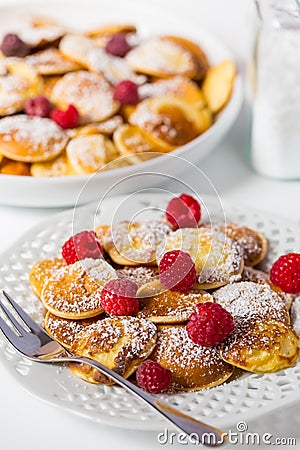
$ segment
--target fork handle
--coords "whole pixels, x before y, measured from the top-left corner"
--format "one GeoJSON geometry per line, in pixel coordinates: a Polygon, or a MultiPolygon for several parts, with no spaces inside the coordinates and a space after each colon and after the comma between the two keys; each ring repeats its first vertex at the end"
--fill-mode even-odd
{"type": "Polygon", "coordinates": [[[90,358],[83,356],[71,356],[66,358],[59,358],[56,362],[62,361],[84,363],[98,370],[106,375],[114,381],[135,395],[143,400],[160,413],[181,431],[191,439],[197,440],[197,442],[209,446],[214,447],[222,445],[225,441],[225,434],[221,431],[213,427],[184,414],[165,403],[160,401],[117,373],[98,362],[90,358]]]}

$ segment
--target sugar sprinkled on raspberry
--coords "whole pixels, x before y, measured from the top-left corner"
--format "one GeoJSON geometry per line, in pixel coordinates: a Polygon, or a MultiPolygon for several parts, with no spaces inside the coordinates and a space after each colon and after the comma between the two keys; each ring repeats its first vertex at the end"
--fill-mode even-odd
{"type": "Polygon", "coordinates": [[[70,104],[66,110],[56,109],[51,112],[50,116],[51,118],[56,124],[65,129],[71,128],[75,128],[79,123],[79,113],[75,106],[70,104]]]}
{"type": "Polygon", "coordinates": [[[172,225],[175,230],[179,228],[196,228],[201,217],[201,209],[200,205],[196,199],[191,196],[187,194],[181,194],[180,196],[175,198],[171,199],[167,206],[166,211],[166,218],[172,225]]]}
{"type": "Polygon", "coordinates": [[[186,326],[186,330],[189,337],[196,344],[207,347],[216,345],[223,341],[231,332],[234,328],[234,321],[231,314],[219,304],[210,302],[206,302],[196,305],[195,310],[186,326]]]}
{"type": "Polygon", "coordinates": [[[113,96],[115,101],[117,101],[122,104],[135,105],[139,100],[138,88],[136,84],[130,80],[124,80],[120,82],[114,87],[114,91],[113,96]]]}
{"type": "Polygon", "coordinates": [[[123,278],[119,279],[115,279],[108,282],[104,287],[101,294],[101,304],[103,308],[108,314],[116,316],[129,316],[136,315],[139,309],[139,303],[136,294],[138,287],[138,285],[130,280],[128,279],[123,278]]]}
{"type": "Polygon", "coordinates": [[[13,56],[18,57],[22,57],[27,56],[30,52],[30,47],[16,34],[10,33],[5,35],[2,41],[1,46],[1,50],[4,55],[8,57],[12,57],[13,56]]]}
{"type": "Polygon", "coordinates": [[[189,253],[178,250],[173,250],[165,253],[159,264],[159,270],[160,280],[164,287],[167,289],[173,290],[181,292],[185,292],[192,288],[196,281],[196,272],[195,265],[189,253]]]}
{"type": "Polygon", "coordinates": [[[62,249],[62,255],[65,260],[67,264],[72,264],[80,260],[87,258],[91,258],[95,259],[99,258],[102,254],[102,249],[100,244],[97,239],[96,234],[92,231],[83,231],[76,234],[70,238],[63,244],[62,249]]]}
{"type": "Polygon", "coordinates": [[[106,53],[110,54],[114,56],[123,57],[127,54],[131,47],[127,40],[126,34],[122,32],[121,32],[114,34],[109,40],[106,45],[105,49],[106,53]]]}
{"type": "Polygon", "coordinates": [[[28,99],[25,103],[24,109],[26,113],[27,114],[31,116],[48,117],[53,109],[52,105],[48,99],[44,96],[40,95],[33,98],[28,99]]]}
{"type": "Polygon", "coordinates": [[[138,383],[141,388],[150,393],[153,394],[159,393],[165,391],[170,386],[172,379],[172,373],[170,370],[163,367],[157,362],[150,360],[146,360],[140,365],[136,373],[136,378],[138,383]]]}
{"type": "Polygon", "coordinates": [[[277,286],[287,293],[296,294],[300,293],[300,254],[296,253],[287,253],[289,254],[283,255],[276,260],[270,270],[270,281],[276,286],[277,286]]]}

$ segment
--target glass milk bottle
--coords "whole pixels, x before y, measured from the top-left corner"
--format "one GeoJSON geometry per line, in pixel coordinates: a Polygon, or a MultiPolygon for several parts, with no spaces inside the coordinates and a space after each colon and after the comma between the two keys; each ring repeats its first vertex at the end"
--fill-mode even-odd
{"type": "Polygon", "coordinates": [[[254,53],[253,114],[251,148],[252,165],[257,172],[266,176],[279,179],[300,179],[300,1],[294,0],[256,0],[259,23],[254,53]]]}

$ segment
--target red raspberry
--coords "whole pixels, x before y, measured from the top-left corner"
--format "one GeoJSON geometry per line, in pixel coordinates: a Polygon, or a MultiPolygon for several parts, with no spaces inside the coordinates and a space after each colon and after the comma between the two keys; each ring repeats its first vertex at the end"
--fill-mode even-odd
{"type": "Polygon", "coordinates": [[[133,82],[129,80],[124,80],[120,82],[114,87],[114,92],[113,96],[115,101],[117,101],[122,104],[126,104],[135,105],[139,100],[138,88],[136,84],[133,82]]]}
{"type": "Polygon", "coordinates": [[[79,120],[79,115],[78,111],[75,106],[71,105],[69,105],[67,109],[65,111],[58,109],[53,110],[50,115],[51,118],[56,124],[65,129],[70,128],[74,128],[78,126],[79,120]]]}
{"type": "Polygon", "coordinates": [[[296,253],[289,253],[278,258],[273,265],[270,270],[270,281],[276,286],[280,287],[283,291],[287,293],[296,294],[300,293],[300,254],[296,253]]]}
{"type": "Polygon", "coordinates": [[[100,257],[102,253],[102,248],[96,237],[96,234],[92,231],[83,231],[76,234],[70,238],[63,244],[62,249],[62,255],[65,260],[67,264],[72,264],[79,260],[87,258],[91,258],[96,259],[100,257]]]}
{"type": "Polygon", "coordinates": [[[196,305],[195,310],[186,326],[186,330],[189,337],[196,344],[207,347],[216,345],[223,341],[231,332],[234,328],[234,322],[231,314],[219,304],[210,302],[206,302],[196,305]]]}
{"type": "Polygon", "coordinates": [[[109,40],[106,45],[105,49],[106,53],[110,54],[114,56],[123,57],[127,54],[131,47],[127,41],[127,38],[125,33],[121,32],[114,34],[109,40]]]}
{"type": "Polygon", "coordinates": [[[165,253],[159,264],[159,270],[160,280],[163,285],[167,289],[173,290],[181,292],[185,292],[192,288],[196,281],[196,272],[195,265],[189,254],[180,250],[173,250],[165,253]]]}
{"type": "Polygon", "coordinates": [[[157,362],[151,360],[147,360],[142,363],[137,370],[136,374],[136,378],[138,383],[141,388],[150,393],[153,394],[159,393],[165,390],[170,386],[172,379],[172,373],[170,370],[163,367],[157,362]]]}
{"type": "Polygon", "coordinates": [[[181,194],[180,196],[175,198],[171,199],[167,206],[166,211],[166,218],[172,225],[175,230],[179,228],[196,228],[201,217],[201,208],[199,203],[192,196],[185,194],[181,194]]]}
{"type": "Polygon", "coordinates": [[[101,294],[101,304],[103,308],[108,314],[118,316],[128,316],[136,315],[139,309],[139,303],[136,294],[138,288],[137,284],[128,279],[123,278],[121,279],[115,279],[108,282],[104,287],[101,294]]]}
{"type": "Polygon", "coordinates": [[[1,46],[1,50],[4,55],[8,57],[12,56],[21,57],[27,56],[30,52],[30,47],[16,34],[14,34],[10,33],[10,34],[5,35],[2,41],[1,46]]]}
{"type": "Polygon", "coordinates": [[[51,103],[50,102],[45,96],[41,95],[38,96],[30,99],[28,99],[25,103],[24,109],[26,113],[27,114],[33,116],[45,117],[49,117],[50,114],[53,108],[51,103]]]}

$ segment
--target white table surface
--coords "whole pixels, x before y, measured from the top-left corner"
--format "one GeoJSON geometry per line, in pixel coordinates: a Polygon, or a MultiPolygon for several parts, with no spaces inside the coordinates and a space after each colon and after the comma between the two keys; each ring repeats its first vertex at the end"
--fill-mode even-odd
{"type": "MultiPolygon", "coordinates": [[[[157,443],[157,433],[114,429],[107,426],[92,423],[64,411],[48,405],[33,397],[11,379],[2,364],[0,364],[0,450],[35,449],[49,450],[59,449],[67,447],[73,450],[100,448],[137,450],[143,449],[157,449],[163,447],[157,443]]],[[[246,152],[249,129],[249,114],[244,109],[235,125],[221,145],[217,148],[199,165],[210,179],[223,199],[229,202],[242,204],[246,207],[253,207],[285,217],[287,221],[300,223],[300,210],[298,200],[300,196],[300,182],[281,182],[265,179],[254,173],[248,166],[246,152]]],[[[244,71],[250,47],[251,37],[251,25],[248,0],[195,0],[161,0],[162,4],[172,4],[172,8],[178,8],[182,17],[197,16],[199,24],[222,38],[235,52],[240,68],[244,71]]],[[[0,206],[0,251],[5,250],[26,230],[57,211],[44,209],[25,209],[0,206]]],[[[267,432],[274,432],[278,436],[298,436],[297,445],[289,448],[300,449],[300,420],[296,415],[299,405],[283,410],[279,415],[265,417],[251,424],[251,431],[261,430],[267,432]],[[270,428],[276,423],[276,431],[270,428]]],[[[6,1],[10,4],[27,3],[21,0],[6,1]]],[[[175,444],[167,448],[180,449],[183,445],[175,444]]],[[[1,0],[0,5],[5,4],[5,0],[1,0]]],[[[184,447],[192,448],[192,444],[184,447]]]]}

